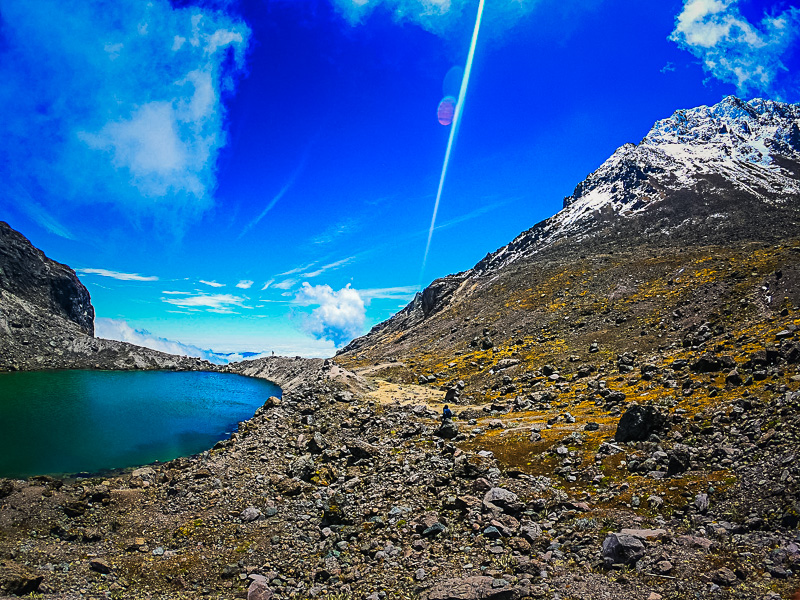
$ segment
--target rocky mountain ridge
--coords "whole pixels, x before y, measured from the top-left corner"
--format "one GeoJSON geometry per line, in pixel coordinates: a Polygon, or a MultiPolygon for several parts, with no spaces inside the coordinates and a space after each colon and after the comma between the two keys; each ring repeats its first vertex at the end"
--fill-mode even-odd
{"type": "Polygon", "coordinates": [[[193,358],[171,355],[123,342],[94,338],[94,311],[88,291],[71,268],[50,259],[24,236],[0,220],[0,371],[55,369],[124,369],[213,370],[211,363],[193,358]]]}
{"type": "Polygon", "coordinates": [[[485,257],[471,269],[435,280],[401,311],[340,351],[345,356],[366,347],[380,345],[386,335],[410,331],[453,303],[461,302],[512,271],[516,262],[524,262],[523,270],[561,260],[579,260],[583,257],[641,246],[653,249],[752,241],[774,243],[797,236],[800,225],[800,106],[760,99],[746,102],[730,95],[717,105],[680,111],[657,123],[638,145],[625,144],[575,188],[560,212],[517,236],[512,242],[485,257]]]}

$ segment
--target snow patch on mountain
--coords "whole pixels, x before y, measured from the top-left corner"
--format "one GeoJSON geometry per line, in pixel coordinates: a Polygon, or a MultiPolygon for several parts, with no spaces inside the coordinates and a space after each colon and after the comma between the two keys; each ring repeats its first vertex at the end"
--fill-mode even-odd
{"type": "Polygon", "coordinates": [[[640,213],[676,190],[695,188],[701,181],[712,188],[742,191],[768,204],[782,204],[800,195],[800,106],[757,98],[747,102],[730,95],[716,105],[676,111],[671,117],[657,122],[639,144],[625,144],[576,187],[572,195],[564,199],[564,210],[520,235],[508,245],[489,255],[469,272],[477,274],[502,267],[521,257],[538,251],[564,238],[579,239],[589,234],[590,226],[618,216],[625,217],[640,213]]]}

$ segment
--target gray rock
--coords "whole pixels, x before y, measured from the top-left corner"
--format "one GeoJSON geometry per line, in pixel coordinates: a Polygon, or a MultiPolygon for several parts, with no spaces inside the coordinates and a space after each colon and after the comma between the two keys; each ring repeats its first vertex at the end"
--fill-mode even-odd
{"type": "Polygon", "coordinates": [[[634,404],[625,411],[620,419],[615,436],[615,442],[641,441],[645,440],[653,433],[661,429],[666,423],[666,416],[658,411],[654,406],[643,406],[634,404]]]}
{"type": "Polygon", "coordinates": [[[645,555],[645,544],[637,537],[619,533],[612,533],[607,536],[602,545],[602,554],[605,565],[608,568],[615,564],[633,565],[645,555]]]}
{"type": "Polygon", "coordinates": [[[485,494],[483,500],[484,507],[491,511],[492,509],[497,508],[504,512],[518,512],[522,507],[516,494],[506,489],[495,487],[488,490],[485,494]]]}
{"type": "Polygon", "coordinates": [[[459,430],[457,426],[453,423],[451,419],[444,419],[439,427],[434,431],[434,435],[446,439],[453,439],[459,434],[459,430]]]}
{"type": "Polygon", "coordinates": [[[253,580],[248,588],[247,595],[247,600],[271,600],[273,596],[272,590],[267,586],[265,582],[258,580],[253,580]]]}
{"type": "Polygon", "coordinates": [[[718,585],[728,587],[733,585],[738,581],[737,577],[733,571],[726,567],[718,569],[710,574],[712,581],[718,585]]]}
{"type": "Polygon", "coordinates": [[[262,514],[258,508],[250,506],[243,510],[240,517],[243,522],[251,522],[257,520],[262,514]]]}
{"type": "Polygon", "coordinates": [[[309,482],[314,475],[316,467],[311,454],[305,454],[294,460],[289,466],[288,473],[291,477],[309,482]]]}

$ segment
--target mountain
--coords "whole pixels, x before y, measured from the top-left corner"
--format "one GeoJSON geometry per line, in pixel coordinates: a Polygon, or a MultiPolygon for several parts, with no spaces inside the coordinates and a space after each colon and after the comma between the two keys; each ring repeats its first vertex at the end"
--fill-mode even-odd
{"type": "Polygon", "coordinates": [[[0,371],[77,368],[101,369],[210,369],[210,363],[190,358],[170,355],[131,344],[94,337],[94,310],[88,291],[71,268],[50,259],[24,236],[0,220],[0,371]]]}
{"type": "MultiPolygon", "coordinates": [[[[637,301],[622,309],[619,300],[632,298],[639,289],[678,278],[679,270],[726,253],[738,253],[723,266],[745,262],[759,244],[780,244],[798,237],[800,229],[800,106],[760,99],[745,102],[730,95],[717,105],[677,111],[670,118],[657,122],[639,144],[624,144],[566,198],[562,211],[525,231],[467,271],[437,279],[400,312],[343,348],[338,356],[344,364],[409,359],[418,361],[417,369],[440,369],[434,358],[446,349],[467,353],[474,343],[506,344],[514,338],[552,325],[560,332],[565,324],[573,324],[563,333],[579,346],[619,328],[618,318],[636,329],[639,320],[656,319],[637,301]],[[598,316],[598,310],[615,312],[611,329],[598,316]]],[[[743,264],[737,276],[749,276],[754,270],[743,264]]],[[[656,348],[652,338],[636,345],[656,348]]],[[[750,283],[756,288],[762,286],[761,274],[750,283]]],[[[685,301],[692,290],[684,288],[685,301]]],[[[799,299],[787,290],[796,305],[799,299]]],[[[789,253],[790,263],[797,255],[789,253]]]]}

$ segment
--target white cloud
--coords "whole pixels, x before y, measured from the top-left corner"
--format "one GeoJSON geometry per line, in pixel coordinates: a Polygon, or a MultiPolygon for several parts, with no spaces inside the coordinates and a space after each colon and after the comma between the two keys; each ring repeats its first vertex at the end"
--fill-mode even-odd
{"type": "Polygon", "coordinates": [[[362,289],[358,290],[361,297],[367,305],[374,299],[412,300],[415,295],[420,289],[415,286],[399,286],[397,287],[378,288],[368,289],[362,289]]]}
{"type": "Polygon", "coordinates": [[[242,289],[249,289],[254,283],[254,281],[250,280],[242,280],[237,283],[235,287],[242,289]]]}
{"type": "Polygon", "coordinates": [[[318,268],[313,271],[307,272],[302,274],[302,277],[311,278],[318,276],[323,273],[329,270],[333,270],[349,264],[356,258],[353,256],[347,258],[328,264],[318,268]]]}
{"type": "Polygon", "coordinates": [[[89,268],[84,268],[82,269],[77,269],[77,272],[83,274],[92,274],[124,281],[136,281],[145,282],[158,281],[158,276],[144,276],[134,273],[124,273],[107,269],[89,268]]]}
{"type": "Polygon", "coordinates": [[[266,290],[274,283],[274,279],[271,279],[269,280],[263,284],[263,286],[261,289],[261,291],[265,291],[266,290]]]}
{"type": "MultiPolygon", "coordinates": [[[[476,11],[476,3],[472,0],[331,0],[345,19],[352,25],[360,24],[373,10],[382,9],[390,12],[396,21],[401,22],[411,21],[431,32],[441,36],[448,36],[458,31],[465,31],[465,22],[474,22],[476,11]]],[[[501,32],[511,27],[531,11],[537,0],[506,0],[500,2],[492,1],[486,2],[485,17],[489,31],[501,32]]]]}
{"type": "Polygon", "coordinates": [[[724,82],[734,84],[740,94],[762,93],[779,94],[779,77],[787,70],[782,60],[800,35],[800,9],[792,7],[779,14],[764,15],[759,24],[754,25],[744,17],[738,7],[738,0],[684,0],[683,11],[676,17],[676,27],[669,38],[702,60],[704,69],[712,76],[724,82]]]}
{"type": "Polygon", "coordinates": [[[217,282],[212,280],[210,281],[201,279],[199,282],[205,285],[210,286],[216,288],[225,287],[226,284],[220,283],[217,282]]]}
{"type": "Polygon", "coordinates": [[[236,296],[229,294],[200,294],[175,298],[161,298],[163,302],[184,308],[201,308],[209,312],[224,314],[232,314],[234,307],[249,309],[250,307],[245,304],[247,298],[236,296]]]}
{"type": "Polygon", "coordinates": [[[298,283],[297,279],[290,278],[279,282],[272,285],[272,287],[283,290],[287,290],[294,286],[294,285],[298,283]]]}
{"type": "Polygon", "coordinates": [[[358,291],[348,286],[335,292],[329,285],[322,285],[312,286],[305,281],[295,297],[295,302],[300,305],[307,306],[317,305],[310,314],[305,317],[303,324],[304,331],[318,339],[326,339],[332,341],[336,347],[340,347],[354,337],[362,333],[365,320],[365,304],[358,291]]]}
{"type": "Polygon", "coordinates": [[[189,295],[193,294],[191,292],[181,291],[176,291],[164,290],[160,293],[168,295],[189,295]]]}
{"type": "Polygon", "coordinates": [[[0,122],[0,163],[7,163],[8,180],[23,189],[36,190],[37,199],[50,211],[63,213],[85,204],[112,205],[135,219],[154,216],[180,226],[182,218],[195,217],[213,205],[217,158],[227,139],[223,93],[234,91],[234,77],[243,70],[250,30],[243,22],[218,11],[194,6],[174,7],[169,0],[84,0],[80,2],[3,0],[3,57],[0,67],[3,89],[0,95],[0,113],[9,116],[0,122]]]}
{"type": "Polygon", "coordinates": [[[202,358],[218,364],[224,364],[229,361],[210,350],[205,350],[195,346],[156,336],[144,329],[135,329],[122,319],[95,318],[95,335],[99,338],[121,341],[169,354],[202,358]]]}

